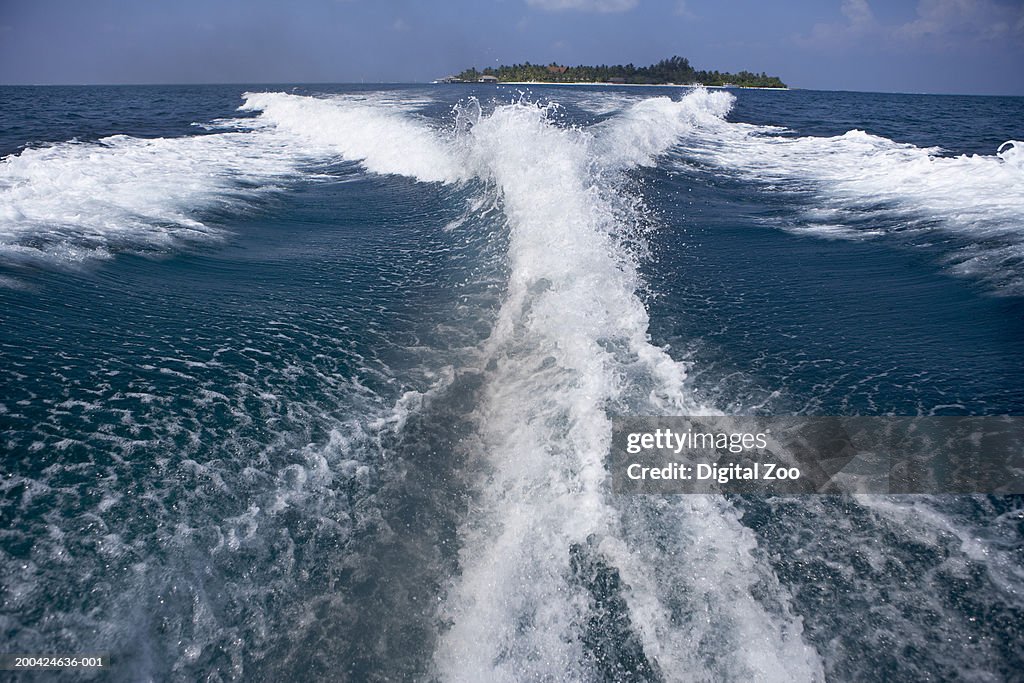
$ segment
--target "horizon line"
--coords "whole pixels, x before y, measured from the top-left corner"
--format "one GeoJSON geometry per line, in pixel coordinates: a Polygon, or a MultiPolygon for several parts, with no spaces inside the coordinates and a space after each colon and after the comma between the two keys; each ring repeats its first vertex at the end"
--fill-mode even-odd
{"type": "MultiPolygon", "coordinates": [[[[436,83],[432,81],[241,81],[224,81],[218,82],[184,83],[179,82],[157,83],[0,83],[0,88],[100,88],[183,87],[245,85],[289,85],[293,86],[308,85],[452,85],[456,86],[477,85],[473,83],[436,83]]],[[[889,95],[921,95],[953,97],[1024,97],[1024,92],[1017,94],[990,92],[935,92],[895,90],[855,90],[844,88],[808,88],[792,85],[785,88],[736,87],[736,89],[755,90],[802,90],[812,92],[852,92],[864,94],[889,95]]],[[[607,83],[557,83],[537,82],[528,85],[592,85],[614,87],[620,87],[625,84],[607,83]]],[[[665,87],[669,84],[635,83],[630,87],[665,87]]],[[[694,86],[687,84],[676,84],[676,87],[689,88],[694,86]]],[[[514,85],[500,82],[496,85],[514,85]]],[[[700,86],[719,88],[723,86],[700,86]]]]}
{"type": "MultiPolygon", "coordinates": [[[[385,85],[453,85],[457,86],[476,85],[472,83],[458,83],[444,84],[431,81],[243,81],[226,81],[224,82],[170,82],[80,83],[0,83],[0,87],[149,87],[239,86],[251,85],[258,86],[298,86],[309,85],[362,86],[385,85]]],[[[789,86],[783,89],[750,87],[737,89],[781,91],[779,90],[872,94],[945,96],[976,97],[1024,97],[1024,92],[1018,94],[1000,93],[982,93],[907,91],[863,90],[836,88],[812,88],[796,86],[789,86]]],[[[595,83],[569,83],[569,85],[588,85],[614,87],[622,87],[627,84],[595,83]]],[[[538,82],[529,85],[552,86],[566,85],[566,83],[538,82]]],[[[695,87],[688,84],[675,84],[675,87],[695,87]]],[[[651,84],[671,88],[673,84],[651,84]]],[[[513,85],[500,82],[496,85],[513,85]]],[[[722,87],[720,86],[701,86],[705,87],[722,87]]]]}

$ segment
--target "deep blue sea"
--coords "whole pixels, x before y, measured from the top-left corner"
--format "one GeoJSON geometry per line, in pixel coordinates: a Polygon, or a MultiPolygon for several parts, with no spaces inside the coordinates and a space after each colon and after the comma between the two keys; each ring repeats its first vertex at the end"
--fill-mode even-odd
{"type": "Polygon", "coordinates": [[[611,492],[607,465],[612,415],[1024,415],[1024,141],[1024,98],[594,86],[280,86],[0,87],[0,650],[4,653],[110,653],[114,667],[96,680],[779,681],[1019,680],[1024,667],[1024,504],[1017,498],[973,496],[623,496],[611,492]]]}

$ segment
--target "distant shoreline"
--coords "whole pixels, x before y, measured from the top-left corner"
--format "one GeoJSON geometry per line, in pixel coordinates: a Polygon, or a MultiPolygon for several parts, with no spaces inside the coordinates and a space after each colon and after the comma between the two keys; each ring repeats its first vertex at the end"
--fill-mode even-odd
{"type": "MultiPolygon", "coordinates": [[[[500,81],[493,85],[519,85],[588,86],[638,87],[673,88],[698,88],[731,89],[774,90],[787,91],[792,89],[788,87],[721,85],[705,85],[697,83],[685,84],[666,83],[662,84],[620,83],[598,82],[562,82],[540,81],[500,81]]],[[[481,83],[454,82],[450,84],[479,84],[481,83]]],[[[434,81],[433,84],[443,84],[443,81],[434,81]]]]}
{"type": "Polygon", "coordinates": [[[464,82],[529,84],[536,83],[634,85],[678,85],[699,84],[709,87],[749,87],[779,89],[788,89],[788,85],[776,76],[770,76],[764,72],[757,73],[744,70],[734,73],[711,70],[699,70],[693,67],[686,58],[677,55],[647,66],[638,66],[631,64],[567,66],[554,63],[546,64],[536,64],[529,62],[486,67],[479,70],[472,66],[456,74],[437,79],[437,82],[464,82]]]}

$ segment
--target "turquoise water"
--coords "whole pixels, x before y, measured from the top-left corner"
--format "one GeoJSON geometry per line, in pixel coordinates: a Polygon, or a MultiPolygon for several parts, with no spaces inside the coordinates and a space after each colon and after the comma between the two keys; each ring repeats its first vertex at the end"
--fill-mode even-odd
{"type": "Polygon", "coordinates": [[[0,428],[2,449],[0,625],[11,653],[110,652],[116,680],[387,680],[777,680],[1012,679],[1021,668],[1022,512],[1019,500],[993,497],[631,498],[612,495],[605,464],[612,415],[714,412],[827,415],[1021,414],[1024,403],[1024,145],[1000,145],[1024,138],[1024,99],[664,88],[451,86],[243,86],[0,88],[0,428]]]}

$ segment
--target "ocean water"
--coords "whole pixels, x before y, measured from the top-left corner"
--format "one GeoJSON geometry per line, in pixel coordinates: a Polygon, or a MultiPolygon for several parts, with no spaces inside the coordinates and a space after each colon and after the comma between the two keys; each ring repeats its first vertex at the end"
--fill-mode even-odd
{"type": "Polygon", "coordinates": [[[1024,670],[1024,506],[1018,498],[973,496],[746,497],[614,495],[606,466],[613,414],[1024,415],[1024,141],[1024,99],[682,88],[678,87],[240,86],[0,88],[0,628],[6,653],[111,653],[110,680],[766,681],[1013,680],[1024,670]]]}

